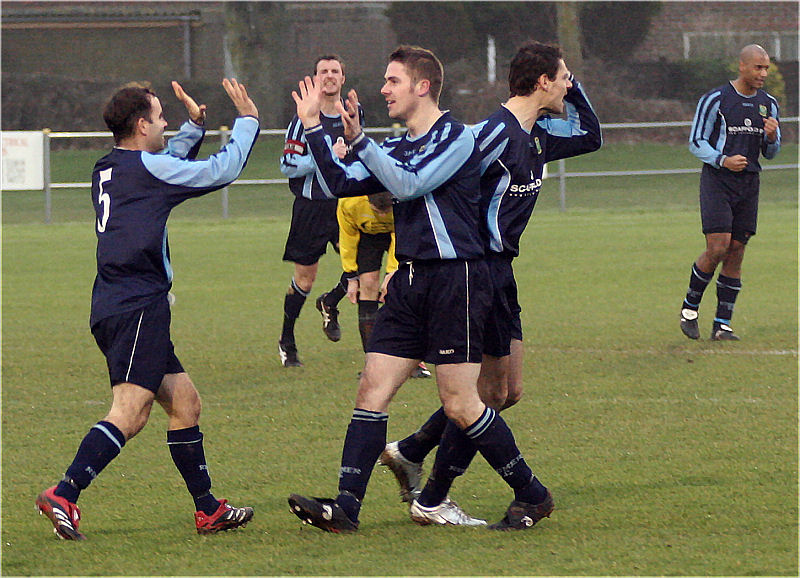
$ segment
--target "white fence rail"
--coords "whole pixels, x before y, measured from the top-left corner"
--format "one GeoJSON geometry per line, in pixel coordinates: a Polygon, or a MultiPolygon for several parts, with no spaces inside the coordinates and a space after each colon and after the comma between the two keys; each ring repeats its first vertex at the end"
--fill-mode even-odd
{"type": "MultiPolygon", "coordinates": [[[[550,169],[549,178],[558,179],[559,183],[560,207],[562,211],[566,210],[566,179],[571,178],[632,176],[641,175],[681,174],[700,173],[700,167],[686,168],[639,170],[572,172],[567,170],[566,159],[557,161],[557,171],[550,169]]],[[[91,187],[91,182],[51,182],[50,173],[50,142],[54,139],[85,138],[112,138],[111,132],[52,132],[44,130],[44,174],[45,222],[51,222],[51,189],[82,188],[91,187]]],[[[691,127],[691,121],[609,123],[600,125],[603,131],[629,130],[680,127],[691,127]]],[[[286,178],[280,179],[239,179],[230,186],[285,184],[289,182],[286,178]]],[[[225,127],[220,129],[206,131],[207,136],[220,136],[223,144],[227,142],[231,131],[225,127]]],[[[398,134],[399,126],[381,128],[367,128],[366,132],[372,134],[398,134]]],[[[764,167],[765,170],[798,169],[798,163],[789,164],[771,164],[764,167]]],[[[222,218],[228,218],[228,187],[222,190],[222,218]]],[[[259,135],[280,136],[285,135],[285,129],[262,129],[259,135]]],[[[781,123],[797,123],[800,117],[790,117],[781,119],[781,123]]],[[[167,135],[176,134],[174,130],[167,133],[167,135]]]]}

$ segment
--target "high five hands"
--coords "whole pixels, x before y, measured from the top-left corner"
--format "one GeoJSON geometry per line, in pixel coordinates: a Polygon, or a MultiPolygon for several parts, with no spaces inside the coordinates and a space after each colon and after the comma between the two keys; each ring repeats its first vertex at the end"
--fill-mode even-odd
{"type": "MultiPolygon", "coordinates": [[[[321,108],[322,96],[321,84],[315,83],[311,76],[307,76],[298,83],[299,90],[291,93],[296,105],[297,116],[307,130],[320,124],[319,116],[321,108]]],[[[358,112],[358,98],[355,90],[350,90],[346,103],[346,108],[337,100],[336,107],[342,118],[346,141],[352,141],[362,132],[358,112]]]]}
{"type": "MultiPolygon", "coordinates": [[[[245,86],[242,84],[238,83],[236,79],[223,79],[222,83],[224,88],[237,110],[240,116],[251,116],[258,117],[258,111],[256,106],[248,95],[245,86]]],[[[196,101],[189,95],[184,90],[177,81],[172,81],[172,85],[176,98],[184,104],[191,120],[198,125],[203,125],[205,121],[207,107],[205,104],[197,105],[196,101]]]]}
{"type": "Polygon", "coordinates": [[[190,118],[196,125],[204,125],[207,106],[204,104],[198,106],[194,99],[186,93],[177,81],[172,81],[172,85],[175,95],[179,101],[183,103],[186,108],[190,118]]]}

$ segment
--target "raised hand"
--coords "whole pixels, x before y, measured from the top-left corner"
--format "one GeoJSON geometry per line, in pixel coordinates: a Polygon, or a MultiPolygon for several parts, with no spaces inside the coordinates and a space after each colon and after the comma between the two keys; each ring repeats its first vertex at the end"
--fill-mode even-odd
{"type": "Polygon", "coordinates": [[[358,112],[359,108],[357,92],[352,88],[348,94],[346,101],[346,108],[339,102],[336,103],[337,110],[341,116],[343,123],[346,141],[353,141],[362,131],[358,112]]]}
{"type": "Polygon", "coordinates": [[[764,129],[766,134],[767,140],[771,143],[775,142],[777,138],[777,131],[779,124],[777,120],[773,117],[769,117],[764,119],[764,129]]]}
{"type": "Polygon", "coordinates": [[[292,91],[292,97],[296,104],[298,117],[306,130],[321,123],[319,117],[321,106],[321,83],[315,83],[310,76],[307,76],[298,83],[299,91],[292,91]]]}
{"type": "Polygon", "coordinates": [[[258,109],[248,94],[244,85],[237,82],[235,78],[230,79],[225,78],[222,82],[224,88],[237,110],[240,116],[251,116],[258,117],[258,109]]]}
{"type": "Polygon", "coordinates": [[[203,104],[198,106],[194,99],[186,93],[177,81],[172,81],[172,85],[176,98],[183,103],[186,108],[190,118],[195,124],[203,125],[205,121],[207,105],[203,104]]]}

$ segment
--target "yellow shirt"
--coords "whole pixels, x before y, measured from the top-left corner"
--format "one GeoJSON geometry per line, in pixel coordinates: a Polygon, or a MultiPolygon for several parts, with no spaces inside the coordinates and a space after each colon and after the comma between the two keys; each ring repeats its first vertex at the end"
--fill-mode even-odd
{"type": "Polygon", "coordinates": [[[376,213],[369,203],[367,196],[340,198],[337,207],[337,216],[339,224],[339,249],[344,272],[357,272],[357,253],[361,232],[369,234],[391,233],[391,241],[388,253],[386,272],[391,272],[397,269],[398,265],[395,255],[395,240],[393,212],[389,211],[383,214],[376,213]]]}

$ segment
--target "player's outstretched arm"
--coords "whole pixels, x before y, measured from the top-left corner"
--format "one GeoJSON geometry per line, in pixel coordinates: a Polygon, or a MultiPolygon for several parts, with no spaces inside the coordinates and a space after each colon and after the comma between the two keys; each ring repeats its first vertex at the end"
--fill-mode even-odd
{"type": "Polygon", "coordinates": [[[172,81],[172,85],[175,95],[179,101],[183,103],[186,108],[190,118],[195,124],[202,126],[205,121],[207,105],[198,105],[192,97],[188,95],[177,81],[172,81]]]}
{"type": "Polygon", "coordinates": [[[256,106],[248,94],[244,85],[237,82],[235,78],[229,79],[225,78],[222,82],[224,88],[237,110],[240,116],[252,116],[258,118],[258,111],[256,106]]]}

